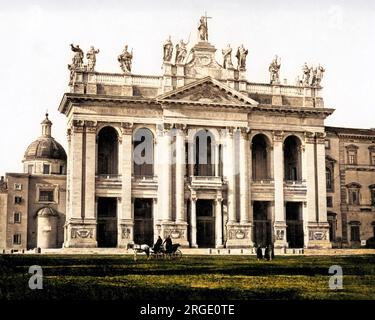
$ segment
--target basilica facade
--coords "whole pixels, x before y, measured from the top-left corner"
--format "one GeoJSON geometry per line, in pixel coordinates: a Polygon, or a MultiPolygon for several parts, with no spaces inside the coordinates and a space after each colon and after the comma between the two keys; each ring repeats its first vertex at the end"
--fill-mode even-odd
{"type": "MultiPolygon", "coordinates": [[[[133,52],[127,52],[127,45],[118,59],[122,73],[104,73],[95,71],[96,53],[100,52],[92,47],[87,55],[88,63],[83,63],[83,51],[77,46],[71,46],[75,56],[69,66],[70,74],[69,91],[63,95],[58,110],[67,117],[68,157],[60,156],[56,165],[66,182],[66,187],[56,188],[63,191],[64,207],[40,213],[42,226],[39,231],[37,223],[31,224],[29,234],[43,232],[40,242],[25,240],[25,248],[36,246],[76,248],[105,247],[126,247],[128,243],[151,244],[160,236],[164,238],[170,235],[173,241],[192,248],[249,248],[255,246],[272,244],[277,248],[329,248],[338,241],[350,245],[350,232],[358,233],[355,240],[373,237],[370,225],[375,225],[374,202],[368,205],[365,218],[359,213],[352,220],[348,201],[360,207],[360,202],[350,190],[358,188],[357,176],[350,174],[349,182],[340,181],[347,169],[347,150],[357,150],[355,144],[344,142],[345,131],[326,127],[323,122],[335,110],[324,106],[321,83],[323,68],[305,70],[303,79],[293,86],[279,80],[280,63],[277,57],[269,65],[270,83],[255,83],[246,79],[246,50],[241,44],[236,52],[237,63],[232,62],[232,48],[223,49],[223,63],[218,63],[215,57],[216,47],[208,41],[207,20],[202,17],[197,41],[188,52],[182,40],[174,47],[170,38],[164,43],[162,75],[158,76],[133,74],[132,67],[133,52]],[[365,233],[350,230],[350,226],[359,226],[363,220],[366,227],[365,233]],[[55,242],[46,237],[54,226],[56,230],[55,242]],[[51,222],[58,215],[60,223],[51,222]],[[332,150],[326,147],[330,140],[332,150]]],[[[370,163],[366,167],[366,184],[370,185],[368,200],[372,201],[371,185],[375,185],[375,160],[370,157],[370,163]]],[[[367,130],[359,139],[369,147],[375,142],[375,130],[367,130]]],[[[33,208],[29,220],[36,219],[33,208]]],[[[30,166],[25,160],[25,174],[30,166]]]]}

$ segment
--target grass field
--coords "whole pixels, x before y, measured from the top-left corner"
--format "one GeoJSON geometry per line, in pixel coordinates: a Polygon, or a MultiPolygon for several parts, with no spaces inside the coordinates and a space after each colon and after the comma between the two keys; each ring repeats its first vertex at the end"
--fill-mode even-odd
{"type": "Polygon", "coordinates": [[[148,260],[141,256],[136,262],[129,256],[63,255],[1,255],[0,260],[0,299],[16,300],[21,299],[31,300],[48,299],[112,300],[117,299],[186,300],[207,300],[290,299],[375,299],[375,255],[330,257],[294,256],[277,257],[272,261],[258,261],[252,256],[185,256],[179,261],[148,260]],[[332,265],[341,265],[344,274],[342,290],[330,290],[328,269],[332,265]],[[28,286],[30,275],[28,271],[30,265],[40,265],[43,270],[43,290],[31,290],[28,286]]]}

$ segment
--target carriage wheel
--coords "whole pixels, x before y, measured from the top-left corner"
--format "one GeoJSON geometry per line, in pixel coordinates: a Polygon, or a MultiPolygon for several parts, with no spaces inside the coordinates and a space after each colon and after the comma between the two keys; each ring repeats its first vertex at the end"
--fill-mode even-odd
{"type": "Polygon", "coordinates": [[[182,257],[182,253],[178,248],[173,255],[173,258],[177,260],[180,260],[182,257]]]}

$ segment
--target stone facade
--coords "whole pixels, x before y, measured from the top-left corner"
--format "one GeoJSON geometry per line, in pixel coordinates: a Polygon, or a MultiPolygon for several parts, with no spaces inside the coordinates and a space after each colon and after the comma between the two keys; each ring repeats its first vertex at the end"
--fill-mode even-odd
{"type": "Polygon", "coordinates": [[[270,84],[249,82],[246,78],[246,54],[236,68],[232,63],[224,67],[215,60],[216,47],[205,38],[193,46],[189,53],[178,58],[167,55],[163,60],[162,76],[137,75],[128,70],[121,73],[104,73],[95,71],[95,64],[88,68],[78,56],[78,63],[69,65],[70,75],[69,92],[64,94],[58,109],[67,117],[68,155],[51,136],[51,123],[47,117],[42,123],[42,136],[30,145],[25,154],[23,174],[8,174],[0,187],[0,247],[18,249],[41,247],[126,247],[128,243],[152,244],[158,236],[171,238],[185,247],[247,248],[252,246],[273,244],[279,248],[328,248],[334,245],[359,246],[361,241],[374,236],[375,172],[374,130],[325,127],[324,120],[335,110],[324,107],[321,83],[301,83],[295,86],[278,83],[280,65],[270,84]]]}

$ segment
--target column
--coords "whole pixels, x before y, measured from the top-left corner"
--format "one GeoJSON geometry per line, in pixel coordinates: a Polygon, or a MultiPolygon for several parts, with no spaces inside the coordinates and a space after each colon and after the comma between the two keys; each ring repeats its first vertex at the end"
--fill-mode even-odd
{"type": "Polygon", "coordinates": [[[327,202],[326,197],[327,199],[326,192],[326,170],[325,147],[325,133],[316,132],[316,152],[317,162],[316,166],[317,174],[317,189],[319,190],[318,195],[318,221],[321,223],[327,223],[327,202]]]}
{"type": "Polygon", "coordinates": [[[70,180],[70,205],[69,207],[70,211],[68,214],[67,219],[81,219],[82,217],[81,207],[82,203],[82,195],[81,191],[82,185],[82,148],[83,132],[84,128],[83,125],[83,121],[77,120],[73,120],[72,132],[71,141],[71,151],[70,174],[69,178],[70,180]]]}
{"type": "Polygon", "coordinates": [[[157,203],[157,198],[153,198],[152,200],[153,200],[152,214],[153,218],[153,232],[154,244],[158,238],[159,235],[157,226],[159,218],[158,219],[158,215],[157,208],[158,210],[157,203]]]}
{"type": "Polygon", "coordinates": [[[133,153],[132,146],[132,141],[133,123],[121,123],[122,135],[122,142],[120,146],[122,155],[122,161],[121,166],[122,178],[121,201],[121,207],[120,214],[118,218],[118,247],[124,247],[129,243],[133,242],[133,226],[134,224],[132,212],[132,198],[131,194],[132,186],[132,157],[133,153]]]}
{"type": "Polygon", "coordinates": [[[190,239],[191,243],[190,244],[192,248],[196,248],[197,246],[197,233],[196,214],[196,204],[197,198],[192,196],[191,198],[190,213],[190,239]]]}
{"type": "Polygon", "coordinates": [[[215,201],[215,230],[216,240],[215,238],[216,244],[216,248],[223,248],[223,242],[222,223],[222,198],[218,196],[215,201]]]}
{"type": "Polygon", "coordinates": [[[240,183],[240,220],[241,224],[248,223],[249,219],[249,188],[248,169],[249,147],[248,132],[248,128],[241,128],[240,145],[239,157],[240,157],[239,163],[240,183]]]}
{"type": "Polygon", "coordinates": [[[86,136],[85,141],[85,146],[86,150],[85,155],[85,210],[84,214],[85,220],[90,219],[96,224],[95,207],[95,181],[96,153],[96,121],[85,121],[86,136]]]}
{"type": "Polygon", "coordinates": [[[317,222],[316,194],[315,167],[315,134],[311,132],[305,132],[305,150],[303,155],[302,170],[303,177],[302,178],[306,180],[306,196],[307,206],[305,210],[306,214],[302,218],[309,223],[313,222],[317,222]]]}
{"type": "Polygon", "coordinates": [[[227,128],[226,135],[225,165],[225,169],[228,183],[227,198],[228,196],[228,223],[236,223],[236,199],[235,170],[235,160],[234,153],[233,134],[234,128],[227,128]]]}
{"type": "Polygon", "coordinates": [[[175,150],[176,156],[176,197],[176,223],[185,222],[184,207],[184,188],[185,166],[185,133],[182,127],[178,126],[176,133],[176,142],[175,146],[176,146],[175,150]]]}
{"type": "Polygon", "coordinates": [[[220,163],[219,146],[220,146],[219,141],[215,141],[214,158],[214,172],[216,177],[219,177],[220,175],[220,163]]]}
{"type": "Polygon", "coordinates": [[[274,131],[273,136],[273,147],[274,153],[273,151],[274,184],[274,215],[275,219],[274,223],[275,241],[275,247],[287,247],[286,230],[285,206],[284,203],[284,168],[283,145],[283,139],[284,133],[280,131],[274,131]]]}
{"type": "Polygon", "coordinates": [[[163,124],[158,126],[158,211],[159,217],[163,223],[166,222],[166,223],[171,222],[172,218],[171,205],[171,150],[171,144],[170,125],[166,124],[163,124]]]}

